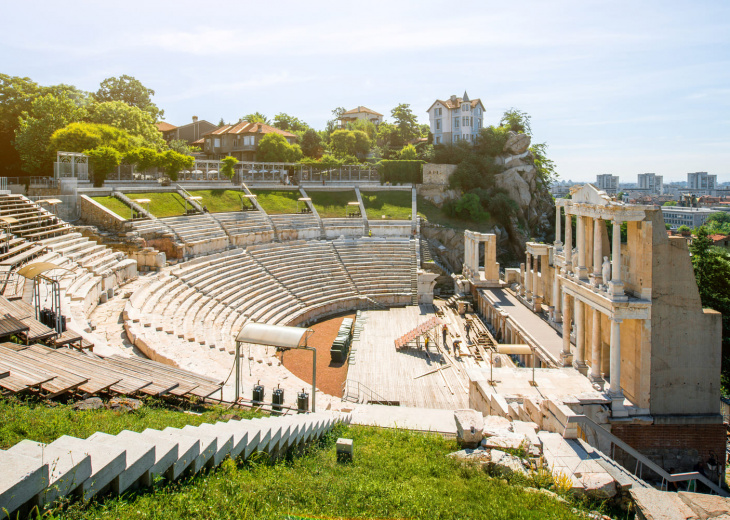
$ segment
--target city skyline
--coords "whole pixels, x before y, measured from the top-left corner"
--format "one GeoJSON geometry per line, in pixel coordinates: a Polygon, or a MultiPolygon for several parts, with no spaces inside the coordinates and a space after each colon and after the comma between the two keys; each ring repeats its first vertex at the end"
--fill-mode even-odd
{"type": "Polygon", "coordinates": [[[0,35],[5,57],[4,73],[28,77],[41,84],[67,83],[94,92],[103,78],[129,74],[157,92],[153,101],[165,111],[165,121],[177,125],[188,123],[194,115],[212,122],[232,121],[257,110],[271,118],[280,111],[291,114],[322,130],[335,107],[367,106],[389,117],[392,107],[407,102],[422,124],[428,122],[427,110],[434,100],[466,92],[485,103],[484,125],[497,124],[503,111],[513,107],[531,114],[535,142],[545,142],[562,180],[591,181],[599,173],[611,173],[627,180],[647,171],[663,175],[666,183],[686,180],[686,172],[705,171],[718,175],[718,182],[730,181],[730,70],[727,53],[730,42],[730,5],[719,1],[683,2],[525,2],[516,7],[467,1],[451,11],[434,2],[371,2],[365,11],[333,2],[287,3],[273,12],[267,5],[224,4],[225,20],[220,22],[214,8],[203,17],[199,5],[191,2],[127,2],[112,9],[105,4],[38,2],[5,5],[6,19],[15,21],[0,35]]]}

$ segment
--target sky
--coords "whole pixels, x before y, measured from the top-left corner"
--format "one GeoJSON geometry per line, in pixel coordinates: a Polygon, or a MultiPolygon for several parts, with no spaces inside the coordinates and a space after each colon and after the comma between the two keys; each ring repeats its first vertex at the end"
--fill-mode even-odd
{"type": "Polygon", "coordinates": [[[81,1],[2,2],[3,29],[0,33],[0,73],[28,77],[43,85],[64,83],[95,92],[104,78],[128,74],[155,90],[154,102],[165,111],[165,121],[178,126],[190,122],[193,115],[217,124],[220,119],[232,121],[257,110],[270,118],[283,111],[321,130],[336,107],[366,106],[390,117],[391,108],[407,102],[422,123],[428,123],[427,110],[434,100],[465,93],[484,102],[486,124],[497,124],[505,110],[514,107],[531,115],[534,142],[545,142],[562,180],[588,181],[605,172],[620,176],[621,182],[636,182],[637,173],[652,172],[664,175],[665,182],[686,180],[686,172],[705,171],[718,174],[718,182],[730,181],[730,3],[726,1],[583,0],[443,2],[421,1],[239,1],[199,2],[158,0],[114,2],[81,1]]]}

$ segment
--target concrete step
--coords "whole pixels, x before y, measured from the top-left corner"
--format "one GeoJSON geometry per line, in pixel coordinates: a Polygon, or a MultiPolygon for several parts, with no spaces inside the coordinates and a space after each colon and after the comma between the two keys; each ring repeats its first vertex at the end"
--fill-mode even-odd
{"type": "Polygon", "coordinates": [[[169,479],[175,480],[185,473],[189,468],[194,468],[194,463],[200,455],[201,445],[200,441],[196,438],[179,433],[174,429],[171,431],[162,431],[154,429],[146,429],[141,434],[143,437],[148,438],[152,441],[173,442],[177,445],[178,453],[178,458],[166,472],[165,476],[169,479]]]}
{"type": "MultiPolygon", "coordinates": [[[[142,444],[148,444],[154,446],[155,452],[155,462],[149,470],[149,474],[152,480],[156,477],[165,477],[172,478],[170,471],[178,460],[186,456],[186,454],[180,454],[180,443],[169,436],[158,436],[124,430],[117,435],[123,442],[136,442],[142,444]]],[[[189,450],[192,450],[194,442],[190,442],[189,450]]]]}
{"type": "Polygon", "coordinates": [[[204,468],[213,468],[213,457],[216,453],[218,449],[216,436],[211,434],[207,434],[203,432],[192,432],[188,430],[179,429],[171,427],[168,427],[161,431],[168,433],[176,434],[191,437],[198,440],[200,444],[200,450],[199,454],[192,463],[191,472],[198,473],[204,468]]]}
{"type": "Polygon", "coordinates": [[[91,476],[92,469],[90,456],[82,454],[77,456],[66,448],[60,448],[25,439],[12,447],[6,452],[33,458],[49,466],[49,478],[46,484],[47,488],[40,494],[38,504],[41,508],[72,492],[91,476]]]}
{"type": "Polygon", "coordinates": [[[0,450],[0,467],[4,469],[0,473],[0,503],[2,507],[0,511],[0,519],[6,518],[6,515],[10,514],[29,502],[36,502],[37,498],[48,485],[50,472],[49,465],[35,458],[11,453],[0,450]]]}
{"type": "Polygon", "coordinates": [[[111,484],[113,488],[117,488],[119,476],[126,468],[126,450],[118,446],[95,442],[64,435],[48,445],[55,449],[66,450],[80,458],[87,455],[91,458],[91,476],[77,488],[77,493],[82,500],[87,501],[111,484]]]}
{"type": "Polygon", "coordinates": [[[126,469],[119,475],[114,492],[119,495],[131,488],[138,482],[145,486],[151,485],[151,476],[150,471],[155,462],[155,445],[151,443],[141,441],[137,439],[131,439],[124,435],[118,435],[116,436],[100,432],[97,432],[88,437],[88,440],[122,448],[126,450],[126,469]]]}

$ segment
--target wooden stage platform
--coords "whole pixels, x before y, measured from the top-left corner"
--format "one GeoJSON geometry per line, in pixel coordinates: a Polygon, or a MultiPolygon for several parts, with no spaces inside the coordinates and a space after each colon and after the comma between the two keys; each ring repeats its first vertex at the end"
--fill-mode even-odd
{"type": "Polygon", "coordinates": [[[347,377],[350,382],[357,381],[388,401],[397,401],[403,406],[438,409],[460,409],[468,407],[468,379],[465,370],[476,365],[474,359],[469,357],[454,359],[449,352],[445,357],[432,343],[428,354],[422,349],[409,348],[396,351],[395,345],[396,339],[435,316],[435,309],[433,305],[362,311],[364,325],[347,377]]]}

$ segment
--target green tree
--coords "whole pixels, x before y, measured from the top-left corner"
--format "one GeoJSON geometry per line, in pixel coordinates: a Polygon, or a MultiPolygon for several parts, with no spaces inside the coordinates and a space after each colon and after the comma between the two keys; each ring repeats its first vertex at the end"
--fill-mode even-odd
{"type": "Polygon", "coordinates": [[[256,160],[266,162],[296,162],[300,160],[303,154],[301,148],[297,145],[292,145],[288,143],[285,137],[280,134],[274,133],[268,133],[258,142],[258,150],[256,156],[256,160]]]}
{"type": "Polygon", "coordinates": [[[303,121],[297,118],[284,113],[280,113],[274,116],[274,121],[273,126],[282,130],[292,132],[304,132],[309,129],[309,126],[303,121]]]}
{"type": "Polygon", "coordinates": [[[347,130],[357,131],[361,131],[365,133],[371,141],[375,140],[377,136],[377,128],[374,123],[366,119],[358,119],[353,122],[347,124],[347,130]]]}
{"type": "Polygon", "coordinates": [[[320,135],[316,130],[309,128],[303,134],[300,145],[304,156],[312,158],[318,158],[322,156],[324,150],[322,144],[322,139],[320,135]]]}
{"type": "Polygon", "coordinates": [[[129,150],[124,157],[127,163],[136,165],[138,171],[145,171],[157,166],[164,162],[164,153],[161,153],[154,149],[142,147],[129,150]]]}
{"type": "Polygon", "coordinates": [[[468,215],[470,219],[476,222],[484,221],[489,219],[489,213],[485,212],[483,208],[479,197],[475,194],[471,193],[467,193],[458,200],[454,208],[456,213],[463,216],[468,215]]]}
{"type": "Polygon", "coordinates": [[[666,207],[675,206],[677,205],[677,201],[667,201],[662,205],[666,207]]]}
{"type": "Polygon", "coordinates": [[[371,143],[366,133],[362,131],[338,130],[331,134],[330,139],[330,143],[332,150],[336,156],[342,157],[347,156],[354,156],[360,158],[364,157],[369,151],[371,143]]]}
{"type": "Polygon", "coordinates": [[[88,122],[105,124],[128,131],[130,135],[140,138],[145,146],[160,149],[165,146],[165,142],[150,113],[141,109],[136,106],[127,104],[121,101],[109,101],[93,105],[89,110],[88,122]]]}
{"type": "Polygon", "coordinates": [[[188,144],[186,140],[170,140],[167,144],[170,149],[183,154],[188,155],[192,155],[193,153],[200,152],[200,148],[196,146],[192,146],[188,144]]]}
{"type": "Polygon", "coordinates": [[[177,181],[179,172],[183,170],[189,170],[194,166],[195,162],[194,157],[181,154],[172,150],[168,150],[162,154],[160,161],[160,165],[164,170],[166,175],[173,181],[177,181]]]}
{"type": "Polygon", "coordinates": [[[232,178],[235,172],[235,165],[239,163],[238,159],[232,156],[228,156],[221,160],[222,165],[220,169],[220,172],[230,179],[232,178]]]}
{"type": "Polygon", "coordinates": [[[6,74],[0,73],[0,156],[2,160],[0,164],[0,172],[6,176],[15,175],[21,170],[22,164],[20,156],[14,146],[15,136],[19,123],[19,119],[23,112],[30,111],[31,103],[39,94],[41,90],[39,86],[29,78],[12,77],[6,74]]]}
{"type": "Polygon", "coordinates": [[[691,230],[688,226],[684,225],[682,225],[676,230],[680,233],[687,233],[691,232],[691,230]]]}
{"type": "Polygon", "coordinates": [[[102,187],[109,173],[119,166],[123,155],[115,149],[108,146],[100,146],[83,152],[88,156],[90,165],[93,171],[93,183],[95,187],[102,187]]]}
{"type": "Polygon", "coordinates": [[[118,77],[110,77],[101,82],[100,87],[94,95],[95,99],[100,103],[118,101],[137,108],[149,114],[153,122],[156,121],[164,116],[164,111],[159,109],[151,100],[155,93],[155,91],[146,87],[138,80],[131,76],[123,75],[118,77]]]}
{"type": "Polygon", "coordinates": [[[529,148],[534,158],[534,163],[537,173],[538,179],[542,182],[544,186],[548,186],[558,178],[554,161],[548,158],[546,152],[547,148],[547,144],[543,143],[536,143],[529,148]]]}
{"type": "Polygon", "coordinates": [[[382,148],[384,157],[389,158],[389,151],[392,149],[400,149],[404,144],[396,126],[385,122],[379,125],[377,129],[377,145],[382,148]]]}
{"type": "Polygon", "coordinates": [[[329,136],[331,133],[340,128],[340,122],[339,120],[343,113],[347,111],[344,107],[338,107],[332,110],[333,119],[329,120],[328,121],[325,128],[325,133],[329,136]]]}
{"type": "Polygon", "coordinates": [[[399,160],[414,160],[418,159],[418,154],[416,148],[411,144],[410,144],[403,147],[399,153],[399,160]]]}
{"type": "Polygon", "coordinates": [[[500,121],[500,126],[504,126],[515,132],[524,133],[528,135],[532,135],[531,124],[531,116],[524,112],[514,108],[511,108],[505,112],[500,121]]]}
{"type": "Polygon", "coordinates": [[[410,108],[410,104],[402,103],[391,110],[391,114],[394,120],[401,141],[400,145],[402,145],[406,142],[420,136],[420,129],[416,117],[410,108]]]}
{"type": "Polygon", "coordinates": [[[21,159],[23,170],[31,175],[51,175],[55,152],[48,149],[50,138],[55,131],[64,127],[69,123],[83,119],[87,113],[83,107],[79,107],[71,98],[63,96],[59,97],[49,94],[33,99],[28,111],[23,112],[19,119],[19,124],[15,134],[15,147],[21,159]]]}
{"type": "Polygon", "coordinates": [[[241,122],[245,121],[251,123],[259,123],[270,124],[269,120],[266,116],[261,113],[257,111],[258,112],[251,113],[244,116],[238,121],[241,122]]]}
{"type": "Polygon", "coordinates": [[[73,122],[54,132],[49,139],[48,150],[54,153],[58,151],[78,152],[103,146],[109,146],[121,152],[125,152],[137,144],[126,131],[108,125],[83,122],[73,122]]]}

